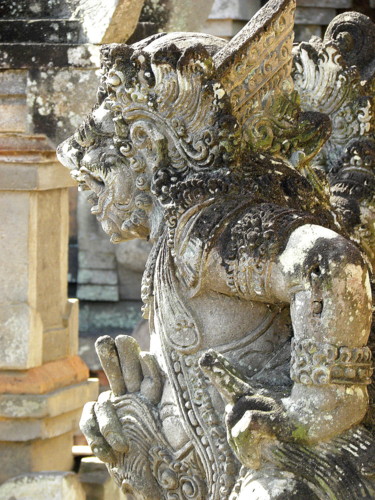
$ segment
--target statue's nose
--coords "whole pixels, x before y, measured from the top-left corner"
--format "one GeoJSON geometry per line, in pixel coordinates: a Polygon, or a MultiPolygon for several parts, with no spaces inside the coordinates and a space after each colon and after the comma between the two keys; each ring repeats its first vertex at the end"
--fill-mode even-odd
{"type": "Polygon", "coordinates": [[[79,162],[78,160],[81,155],[82,157],[82,152],[78,145],[75,145],[72,138],[68,138],[57,147],[56,154],[59,161],[66,167],[72,170],[79,168],[79,162]]]}

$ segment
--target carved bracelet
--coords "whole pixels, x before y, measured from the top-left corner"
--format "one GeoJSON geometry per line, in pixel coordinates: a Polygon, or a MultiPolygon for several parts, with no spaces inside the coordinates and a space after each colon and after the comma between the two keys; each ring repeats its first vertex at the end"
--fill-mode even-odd
{"type": "Polygon", "coordinates": [[[327,343],[320,343],[309,340],[296,341],[292,338],[291,351],[291,377],[293,381],[303,384],[308,385],[345,384],[350,385],[367,384],[371,383],[371,378],[373,371],[371,350],[367,347],[355,347],[337,346],[327,343]]]}

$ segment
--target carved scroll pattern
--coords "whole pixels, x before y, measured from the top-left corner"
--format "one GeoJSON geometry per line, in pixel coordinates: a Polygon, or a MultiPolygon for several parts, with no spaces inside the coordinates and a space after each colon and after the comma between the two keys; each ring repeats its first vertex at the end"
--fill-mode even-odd
{"type": "MultiPolygon", "coordinates": [[[[291,64],[291,55],[293,39],[293,27],[295,4],[294,0],[285,3],[277,13],[271,13],[271,17],[265,21],[260,32],[248,38],[242,47],[238,48],[235,39],[221,52],[229,52],[228,47],[233,44],[233,56],[230,52],[226,59],[231,59],[230,66],[225,59],[223,62],[220,52],[214,58],[217,69],[224,87],[230,98],[233,111],[241,124],[258,108],[260,108],[262,100],[269,91],[292,92],[292,80],[290,76],[291,64]]],[[[251,20],[247,28],[250,34],[257,20],[251,20]]]]}
{"type": "MultiPolygon", "coordinates": [[[[208,385],[199,368],[198,361],[201,354],[195,346],[189,354],[185,354],[186,349],[176,349],[170,341],[171,325],[164,320],[169,314],[170,299],[175,302],[174,308],[178,307],[176,301],[181,302],[176,294],[173,298],[168,282],[176,279],[173,275],[173,262],[170,255],[170,251],[166,243],[157,262],[154,281],[155,285],[155,300],[159,308],[156,326],[159,330],[163,349],[163,354],[170,380],[172,384],[184,426],[196,450],[204,469],[201,473],[205,479],[208,490],[207,499],[228,498],[233,486],[238,465],[228,444],[225,431],[219,415],[215,412],[208,389],[208,385]]],[[[187,323],[190,324],[194,320],[184,307],[187,323]]]]}
{"type": "Polygon", "coordinates": [[[327,114],[332,122],[332,134],[315,160],[324,166],[327,172],[336,167],[350,139],[368,136],[373,126],[374,117],[372,100],[367,94],[367,89],[361,83],[360,74],[356,68],[347,66],[338,50],[332,42],[318,48],[307,43],[302,43],[294,50],[294,70],[293,75],[295,87],[301,97],[301,106],[304,111],[319,111],[327,114]]]}

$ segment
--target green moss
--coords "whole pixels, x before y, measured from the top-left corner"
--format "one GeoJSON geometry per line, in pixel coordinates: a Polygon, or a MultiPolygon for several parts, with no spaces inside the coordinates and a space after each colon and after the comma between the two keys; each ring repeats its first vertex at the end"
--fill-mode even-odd
{"type": "Polygon", "coordinates": [[[307,432],[305,428],[301,426],[297,426],[293,432],[292,433],[292,437],[297,441],[306,441],[307,439],[307,432]]]}

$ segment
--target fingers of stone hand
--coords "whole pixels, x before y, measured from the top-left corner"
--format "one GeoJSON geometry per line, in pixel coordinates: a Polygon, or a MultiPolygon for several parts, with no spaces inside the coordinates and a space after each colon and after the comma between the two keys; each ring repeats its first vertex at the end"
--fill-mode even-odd
{"type": "Polygon", "coordinates": [[[116,337],[115,341],[120,361],[124,381],[128,392],[131,393],[139,391],[143,377],[140,362],[140,348],[136,340],[132,337],[124,335],[121,335],[116,337]]]}
{"type": "Polygon", "coordinates": [[[93,452],[98,458],[104,462],[112,463],[116,460],[110,446],[101,434],[97,419],[95,413],[95,402],[89,402],[84,407],[80,422],[80,428],[87,440],[88,444],[91,448],[93,452]]]}
{"type": "Polygon", "coordinates": [[[95,345],[97,353],[104,371],[108,379],[112,391],[115,396],[120,396],[126,393],[126,387],[121,369],[119,358],[114,340],[109,336],[103,336],[98,338],[95,345]]]}
{"type": "Polygon", "coordinates": [[[122,431],[122,427],[114,406],[110,400],[106,397],[102,398],[99,397],[98,401],[95,405],[95,412],[100,432],[108,444],[116,451],[126,453],[129,447],[126,439],[122,431]]]}
{"type": "Polygon", "coordinates": [[[154,404],[159,403],[162,393],[162,383],[161,376],[158,364],[154,356],[147,352],[143,352],[140,354],[140,358],[143,374],[143,380],[141,386],[141,392],[148,400],[154,404]]]}

